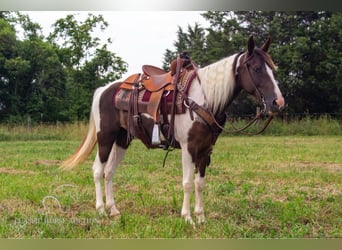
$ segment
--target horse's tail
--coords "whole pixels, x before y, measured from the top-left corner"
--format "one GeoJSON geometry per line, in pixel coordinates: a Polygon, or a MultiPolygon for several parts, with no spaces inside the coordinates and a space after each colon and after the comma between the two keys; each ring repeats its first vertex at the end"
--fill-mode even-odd
{"type": "Polygon", "coordinates": [[[61,169],[65,170],[69,170],[75,167],[86,160],[93,150],[96,144],[97,140],[95,122],[92,112],[91,112],[89,124],[88,132],[79,148],[67,159],[62,163],[61,168],[61,169]]]}

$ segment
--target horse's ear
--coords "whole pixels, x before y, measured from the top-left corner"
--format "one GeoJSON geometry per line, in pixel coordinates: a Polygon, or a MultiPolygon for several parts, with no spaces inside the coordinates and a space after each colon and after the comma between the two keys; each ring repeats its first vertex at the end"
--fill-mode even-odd
{"type": "Polygon", "coordinates": [[[268,38],[261,48],[263,51],[268,52],[270,45],[272,40],[271,37],[268,37],[268,38]]]}
{"type": "Polygon", "coordinates": [[[252,35],[251,35],[248,40],[248,55],[252,55],[253,52],[255,47],[254,39],[252,35]]]}

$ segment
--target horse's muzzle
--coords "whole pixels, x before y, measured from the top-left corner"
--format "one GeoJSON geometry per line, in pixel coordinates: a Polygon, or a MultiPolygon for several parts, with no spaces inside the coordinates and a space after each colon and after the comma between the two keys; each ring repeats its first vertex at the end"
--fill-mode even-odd
{"type": "Polygon", "coordinates": [[[270,106],[269,115],[275,115],[279,112],[282,111],[285,105],[285,102],[283,97],[281,97],[283,96],[279,97],[274,100],[273,101],[271,105],[270,106]]]}

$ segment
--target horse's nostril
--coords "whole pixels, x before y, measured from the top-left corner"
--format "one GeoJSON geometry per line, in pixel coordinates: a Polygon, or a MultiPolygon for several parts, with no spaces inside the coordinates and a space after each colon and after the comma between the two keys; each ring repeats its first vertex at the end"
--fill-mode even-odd
{"type": "Polygon", "coordinates": [[[279,109],[279,106],[277,102],[277,99],[275,99],[272,104],[274,108],[279,109]]]}

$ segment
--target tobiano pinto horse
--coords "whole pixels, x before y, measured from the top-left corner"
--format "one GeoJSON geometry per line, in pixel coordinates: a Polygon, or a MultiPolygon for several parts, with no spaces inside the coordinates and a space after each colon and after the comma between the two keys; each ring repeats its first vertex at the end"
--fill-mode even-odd
{"type": "MultiPolygon", "coordinates": [[[[172,132],[173,138],[181,150],[182,161],[184,197],[181,212],[186,221],[193,223],[190,210],[190,196],[193,189],[193,182],[195,187],[195,205],[194,212],[198,223],[203,223],[205,219],[202,194],[205,184],[205,171],[210,162],[211,153],[218,136],[221,133],[226,120],[226,109],[238,94],[243,90],[255,97],[262,107],[262,114],[272,117],[282,110],[286,104],[273,73],[277,69],[268,52],[271,41],[269,37],[260,49],[256,46],[252,35],[248,40],[246,51],[235,54],[202,68],[194,68],[195,76],[191,78],[186,94],[181,95],[185,106],[184,112],[172,114],[168,113],[166,119],[171,119],[173,128],[172,132]]],[[[92,168],[96,194],[96,209],[101,213],[106,213],[102,192],[101,181],[104,177],[106,201],[106,208],[110,216],[116,216],[120,214],[114,202],[112,178],[128,147],[133,137],[129,127],[130,111],[119,109],[112,100],[123,82],[116,82],[97,89],[94,94],[92,105],[88,132],[79,148],[63,163],[62,168],[71,169],[84,161],[90,154],[98,142],[98,150],[92,168]]],[[[139,114],[152,120],[151,124],[157,124],[150,114],[139,114]]],[[[139,79],[134,81],[139,88],[143,87],[139,79]]]]}

